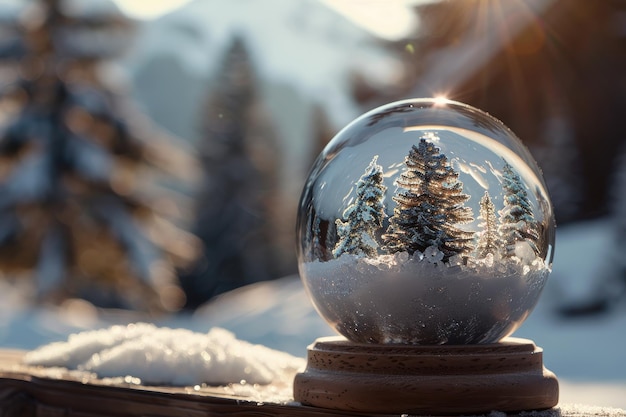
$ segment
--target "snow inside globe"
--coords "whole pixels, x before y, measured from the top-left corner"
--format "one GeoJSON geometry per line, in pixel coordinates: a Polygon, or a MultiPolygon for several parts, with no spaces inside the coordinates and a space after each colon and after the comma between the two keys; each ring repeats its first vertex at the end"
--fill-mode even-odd
{"type": "Polygon", "coordinates": [[[458,102],[438,99],[413,99],[388,104],[364,114],[337,134],[318,157],[310,173],[301,197],[297,222],[299,271],[307,291],[317,311],[339,333],[356,343],[411,344],[473,344],[494,343],[514,332],[533,309],[550,273],[553,254],[555,225],[551,203],[539,168],[520,140],[501,122],[483,111],[458,102]]]}

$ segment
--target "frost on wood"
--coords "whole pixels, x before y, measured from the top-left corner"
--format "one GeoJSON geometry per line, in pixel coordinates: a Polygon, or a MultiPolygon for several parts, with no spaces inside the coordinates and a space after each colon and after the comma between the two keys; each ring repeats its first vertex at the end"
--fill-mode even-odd
{"type": "Polygon", "coordinates": [[[382,226],[384,215],[384,208],[383,201],[385,193],[387,187],[382,182],[382,166],[377,164],[377,156],[375,156],[370,163],[356,185],[356,201],[343,212],[344,220],[336,220],[337,230],[339,240],[332,254],[337,257],[345,253],[370,256],[375,255],[379,245],[375,236],[382,226]]]}
{"type": "Polygon", "coordinates": [[[304,365],[304,361],[289,354],[239,340],[229,331],[219,328],[212,328],[208,333],[203,334],[184,329],[159,328],[144,322],[125,326],[113,326],[107,329],[83,332],[71,335],[67,341],[48,344],[26,354],[24,363],[31,366],[60,367],[94,373],[101,378],[130,377],[135,382],[150,385],[168,385],[181,386],[205,384],[210,385],[219,385],[246,381],[250,384],[266,384],[284,381],[291,378],[304,365]]]}

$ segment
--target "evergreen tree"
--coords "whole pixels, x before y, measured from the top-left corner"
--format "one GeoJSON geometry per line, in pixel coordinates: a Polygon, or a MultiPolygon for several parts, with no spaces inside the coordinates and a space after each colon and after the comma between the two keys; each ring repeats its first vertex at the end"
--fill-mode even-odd
{"type": "Polygon", "coordinates": [[[503,255],[510,257],[515,255],[515,247],[518,242],[526,241],[536,253],[538,252],[537,243],[539,239],[539,233],[527,192],[518,174],[513,170],[512,166],[505,161],[503,172],[504,208],[499,212],[500,216],[500,224],[499,231],[503,241],[505,251],[503,255]]]}
{"type": "Polygon", "coordinates": [[[251,283],[278,277],[275,245],[276,225],[272,220],[272,210],[276,210],[276,162],[279,152],[270,140],[274,137],[264,126],[256,93],[255,76],[248,51],[242,37],[235,36],[227,50],[212,89],[205,112],[203,130],[204,140],[200,147],[205,181],[198,197],[197,216],[195,232],[204,244],[204,251],[197,264],[180,278],[187,297],[187,308],[195,308],[210,298],[223,292],[251,283]]]}
{"type": "Polygon", "coordinates": [[[480,210],[479,218],[483,221],[478,226],[483,229],[479,233],[479,237],[476,251],[478,259],[484,259],[489,253],[496,257],[500,252],[501,246],[501,242],[499,234],[495,207],[487,190],[479,202],[480,210]]]}
{"type": "Polygon", "coordinates": [[[385,213],[383,202],[385,192],[387,188],[383,183],[383,175],[382,166],[377,164],[378,156],[374,156],[370,163],[356,185],[356,200],[344,210],[343,215],[344,221],[337,218],[336,222],[339,241],[333,251],[333,256],[338,257],[345,253],[366,256],[373,256],[377,254],[379,245],[377,241],[376,234],[381,230],[385,213]]]}
{"type": "Polygon", "coordinates": [[[623,255],[626,251],[626,145],[623,145],[618,153],[611,190],[613,198],[611,202],[611,217],[614,223],[614,245],[609,256],[609,264],[615,266],[616,281],[621,281],[622,297],[626,296],[626,260],[623,255]]]}
{"type": "MultiPolygon", "coordinates": [[[[177,249],[172,246],[185,246],[191,241],[163,215],[161,208],[177,204],[157,183],[155,174],[160,171],[162,161],[159,145],[147,141],[138,125],[128,119],[129,107],[101,80],[99,62],[116,54],[127,40],[124,36],[128,23],[118,11],[75,8],[60,0],[48,0],[32,3],[39,8],[36,19],[26,24],[1,27],[13,33],[16,47],[1,54],[4,66],[21,68],[13,79],[8,79],[0,93],[0,155],[2,166],[0,177],[0,266],[7,276],[34,274],[38,298],[52,300],[80,296],[105,306],[157,309],[176,307],[167,298],[176,293],[173,272],[177,249]],[[149,191],[159,190],[158,196],[149,191]]],[[[169,147],[164,143],[168,153],[179,155],[180,151],[169,147]]]]}
{"type": "Polygon", "coordinates": [[[463,192],[463,184],[458,179],[459,174],[451,167],[445,154],[440,154],[440,149],[427,140],[430,136],[420,138],[419,146],[414,145],[405,160],[407,169],[397,181],[398,185],[407,190],[394,196],[393,200],[397,203],[387,233],[383,237],[389,250],[393,252],[408,251],[411,255],[416,251],[422,251],[431,246],[437,247],[444,255],[443,262],[447,261],[450,257],[457,255],[463,256],[472,251],[473,232],[461,230],[457,225],[471,222],[473,218],[472,209],[463,205],[471,197],[463,192]]]}
{"type": "MultiPolygon", "coordinates": [[[[575,139],[575,133],[571,116],[566,114],[565,107],[555,98],[551,99],[556,102],[543,112],[547,117],[543,124],[542,139],[540,144],[531,145],[530,149],[542,170],[554,209],[555,215],[561,224],[573,221],[578,218],[584,200],[581,191],[584,187],[584,183],[580,168],[583,164],[578,145],[575,139]]],[[[548,99],[556,94],[547,94],[548,99]]]]}

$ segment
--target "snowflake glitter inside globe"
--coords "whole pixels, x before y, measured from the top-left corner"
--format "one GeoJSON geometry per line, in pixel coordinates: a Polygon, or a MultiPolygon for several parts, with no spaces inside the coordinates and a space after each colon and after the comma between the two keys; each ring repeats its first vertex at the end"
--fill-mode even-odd
{"type": "Polygon", "coordinates": [[[401,344],[463,344],[494,343],[514,332],[534,308],[550,272],[553,253],[555,225],[551,203],[538,166],[522,143],[504,124],[483,111],[461,103],[437,99],[412,99],[388,104],[364,114],[337,134],[318,157],[310,173],[301,197],[297,223],[299,271],[308,293],[319,314],[338,332],[354,342],[401,344]]]}

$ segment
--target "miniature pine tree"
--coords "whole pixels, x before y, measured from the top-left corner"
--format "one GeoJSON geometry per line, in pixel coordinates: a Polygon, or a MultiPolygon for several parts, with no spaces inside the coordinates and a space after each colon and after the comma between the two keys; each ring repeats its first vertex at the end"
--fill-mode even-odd
{"type": "Polygon", "coordinates": [[[320,226],[321,226],[321,219],[317,216],[311,216],[313,227],[308,229],[309,237],[311,244],[313,248],[311,252],[312,252],[313,259],[324,259],[324,247],[320,239],[322,234],[320,226]]]}
{"type": "Polygon", "coordinates": [[[210,94],[205,112],[203,131],[204,139],[200,147],[205,180],[198,198],[197,215],[195,232],[205,245],[200,261],[180,279],[187,295],[187,307],[194,308],[218,294],[250,283],[277,278],[276,224],[271,221],[272,210],[276,210],[276,159],[279,153],[274,144],[269,141],[274,137],[262,125],[264,121],[259,119],[260,108],[256,90],[254,69],[244,40],[236,35],[227,50],[210,94]]]}
{"type": "Polygon", "coordinates": [[[418,146],[414,145],[405,160],[407,169],[397,181],[398,185],[407,190],[394,196],[393,200],[397,203],[386,234],[383,238],[388,249],[393,252],[405,251],[412,254],[416,251],[423,252],[426,248],[434,246],[444,254],[443,261],[445,262],[454,255],[466,256],[472,249],[473,232],[461,230],[457,225],[471,222],[473,218],[472,209],[463,205],[471,197],[463,192],[463,184],[458,179],[459,174],[451,167],[445,154],[440,154],[440,149],[425,139],[430,139],[432,135],[421,139],[418,146]]]}
{"type": "Polygon", "coordinates": [[[539,238],[539,233],[527,192],[518,174],[513,170],[512,166],[505,161],[503,172],[504,208],[499,212],[500,218],[500,222],[499,231],[503,241],[504,247],[504,256],[510,257],[515,255],[516,243],[526,241],[537,254],[537,242],[539,238]]]}
{"type": "MultiPolygon", "coordinates": [[[[80,296],[102,305],[152,309],[173,308],[167,297],[179,293],[173,273],[175,256],[170,257],[170,241],[184,247],[190,242],[159,208],[177,204],[166,190],[161,189],[154,174],[161,175],[161,156],[156,148],[161,138],[154,136],[147,142],[135,121],[127,117],[130,109],[103,81],[98,63],[120,52],[129,22],[118,11],[81,9],[61,0],[47,0],[33,3],[39,10],[35,20],[23,25],[7,23],[19,46],[10,54],[3,54],[3,66],[21,68],[0,93],[0,156],[3,168],[0,173],[0,268],[8,276],[33,275],[38,299],[55,300],[80,296]],[[157,197],[161,204],[153,204],[157,197]]],[[[181,151],[167,147],[169,153],[178,155],[181,151]]],[[[142,125],[152,134],[157,132],[142,125]]]]}
{"type": "Polygon", "coordinates": [[[345,253],[366,256],[373,256],[377,254],[379,245],[377,241],[376,234],[381,230],[385,212],[383,202],[385,192],[387,188],[383,183],[383,175],[382,166],[377,164],[378,156],[374,156],[370,163],[356,185],[356,197],[354,203],[348,206],[343,213],[344,221],[336,219],[337,233],[339,240],[334,249],[333,254],[336,258],[345,253]]]}
{"type": "Polygon", "coordinates": [[[479,203],[480,209],[479,219],[483,221],[478,225],[482,229],[479,235],[476,251],[478,259],[485,259],[490,253],[492,256],[496,256],[500,253],[501,247],[501,242],[499,234],[495,207],[487,190],[485,192],[479,203]]]}

